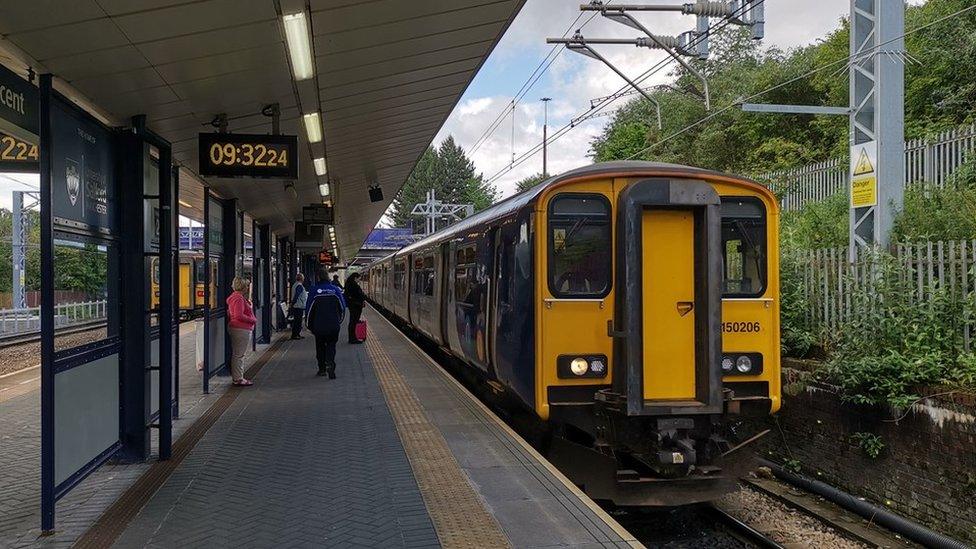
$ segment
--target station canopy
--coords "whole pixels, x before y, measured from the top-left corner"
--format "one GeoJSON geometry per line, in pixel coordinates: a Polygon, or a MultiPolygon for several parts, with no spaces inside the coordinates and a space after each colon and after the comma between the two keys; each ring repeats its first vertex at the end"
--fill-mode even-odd
{"type": "MultiPolygon", "coordinates": [[[[133,115],[146,114],[149,127],[172,143],[175,161],[198,174],[197,134],[215,130],[211,123],[221,112],[228,117],[228,130],[234,133],[271,133],[271,120],[260,112],[265,105],[279,104],[282,134],[299,135],[300,175],[293,192],[279,179],[206,179],[221,196],[238,198],[243,209],[280,235],[289,235],[305,204],[323,202],[319,185],[329,179],[341,259],[353,257],[522,5],[524,0],[47,0],[11,1],[0,3],[0,62],[15,70],[49,72],[57,76],[56,87],[114,125],[128,125],[133,115]],[[282,15],[304,11],[311,31],[314,78],[296,81],[290,63],[282,15]],[[312,161],[322,143],[308,144],[302,113],[321,112],[327,176],[317,177],[312,161]],[[383,189],[384,201],[371,203],[368,188],[374,182],[383,189]]],[[[194,203],[202,199],[187,192],[184,198],[194,203]]]]}

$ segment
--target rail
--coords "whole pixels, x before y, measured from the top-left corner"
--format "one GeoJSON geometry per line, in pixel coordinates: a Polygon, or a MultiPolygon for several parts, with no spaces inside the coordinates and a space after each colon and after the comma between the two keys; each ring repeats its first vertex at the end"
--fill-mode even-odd
{"type": "MultiPolygon", "coordinates": [[[[70,327],[91,323],[98,320],[104,320],[107,316],[107,300],[98,300],[56,305],[54,315],[56,328],[70,327]]],[[[32,307],[28,308],[6,309],[0,310],[0,336],[9,336],[32,333],[40,331],[40,307],[32,307]]]]}

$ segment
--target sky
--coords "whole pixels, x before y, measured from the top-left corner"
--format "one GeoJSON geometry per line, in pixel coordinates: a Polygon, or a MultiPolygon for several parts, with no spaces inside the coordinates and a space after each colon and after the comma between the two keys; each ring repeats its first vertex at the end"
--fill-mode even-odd
{"type": "MultiPolygon", "coordinates": [[[[546,37],[558,37],[586,21],[593,12],[585,12],[575,27],[569,27],[579,14],[580,0],[527,0],[523,8],[475,78],[434,140],[435,146],[451,135],[467,152],[486,179],[503,172],[494,183],[502,197],[514,194],[516,181],[542,171],[542,153],[538,152],[510,171],[505,172],[513,157],[513,126],[510,106],[514,95],[553,46],[545,44],[546,37]],[[504,120],[489,138],[475,148],[476,144],[498,115],[507,110],[504,120]]],[[[600,61],[564,50],[515,108],[514,150],[516,158],[542,142],[544,114],[541,97],[551,97],[548,110],[550,134],[589,108],[590,99],[610,95],[627,84],[600,61]]],[[[849,13],[850,0],[765,0],[765,45],[788,49],[813,43],[840,25],[839,21],[849,13]]],[[[588,156],[590,142],[612,118],[596,117],[581,124],[548,146],[548,173],[554,174],[593,162],[588,156]]],[[[594,48],[630,77],[636,77],[663,58],[666,53],[625,45],[603,45],[594,48]]],[[[694,28],[695,18],[678,13],[646,12],[635,16],[654,33],[676,35],[694,28]]],[[[635,38],[640,32],[597,15],[582,28],[583,36],[593,38],[635,38]]],[[[669,82],[666,69],[645,83],[649,85],[669,82]]],[[[649,4],[679,4],[688,0],[642,0],[649,4]]]]}

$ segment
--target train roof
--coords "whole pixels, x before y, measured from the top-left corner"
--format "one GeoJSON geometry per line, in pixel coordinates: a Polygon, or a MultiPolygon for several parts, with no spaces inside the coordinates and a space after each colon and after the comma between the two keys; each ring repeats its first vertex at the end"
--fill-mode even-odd
{"type": "MultiPolygon", "coordinates": [[[[507,198],[451,226],[404,247],[373,262],[378,263],[388,260],[394,256],[414,251],[458,236],[485,222],[504,217],[518,211],[532,202],[550,187],[568,179],[575,179],[581,176],[596,176],[601,174],[625,171],[650,171],[665,175],[670,172],[697,175],[730,177],[727,173],[670,163],[626,160],[590,164],[553,176],[530,188],[507,198]]],[[[765,187],[747,178],[736,176],[734,178],[765,188],[765,187]]]]}

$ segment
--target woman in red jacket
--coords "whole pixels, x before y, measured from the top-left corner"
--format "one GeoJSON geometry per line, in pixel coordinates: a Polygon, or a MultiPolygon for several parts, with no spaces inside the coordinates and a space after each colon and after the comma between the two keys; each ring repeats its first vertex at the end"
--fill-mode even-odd
{"type": "Polygon", "coordinates": [[[234,277],[232,284],[233,291],[226,300],[227,308],[229,334],[231,343],[231,356],[230,370],[234,386],[249,386],[254,384],[243,377],[243,358],[247,350],[256,321],[251,303],[248,298],[250,291],[250,280],[242,277],[234,277]]]}

